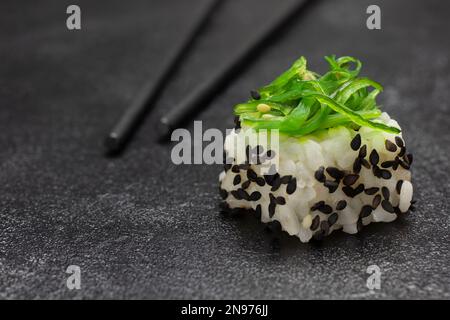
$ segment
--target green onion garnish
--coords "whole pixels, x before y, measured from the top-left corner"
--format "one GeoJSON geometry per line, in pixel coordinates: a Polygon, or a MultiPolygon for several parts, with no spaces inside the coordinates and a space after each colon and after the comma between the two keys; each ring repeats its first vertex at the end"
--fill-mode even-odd
{"type": "Polygon", "coordinates": [[[281,132],[294,136],[300,136],[310,134],[318,130],[330,128],[342,125],[354,128],[364,126],[391,133],[400,133],[399,129],[372,120],[380,116],[381,112],[376,102],[376,97],[383,89],[380,84],[367,78],[358,77],[362,65],[360,61],[348,56],[337,58],[333,55],[324,58],[329,63],[330,70],[322,76],[306,69],[306,58],[301,57],[286,71],[269,84],[257,90],[260,96],[259,100],[251,99],[234,107],[234,113],[239,116],[243,123],[257,129],[277,129],[281,132]],[[258,111],[258,104],[264,104],[268,112],[264,113],[258,111]]]}

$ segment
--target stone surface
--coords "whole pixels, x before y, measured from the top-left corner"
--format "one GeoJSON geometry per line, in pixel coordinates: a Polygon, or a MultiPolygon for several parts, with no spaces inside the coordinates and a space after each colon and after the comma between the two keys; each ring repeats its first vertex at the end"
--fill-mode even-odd
{"type": "Polygon", "coordinates": [[[220,64],[278,9],[274,1],[229,1],[223,4],[154,110],[121,158],[105,158],[101,152],[100,143],[104,135],[139,90],[141,84],[156,73],[167,52],[179,38],[200,1],[79,1],[82,11],[82,31],[68,32],[65,25],[67,1],[43,1],[25,4],[7,0],[0,5],[0,62],[0,250],[0,298],[283,298],[450,298],[449,211],[450,80],[448,3],[444,1],[379,1],[382,11],[382,30],[370,31],[365,26],[367,1],[321,1],[314,5],[256,59],[252,65],[197,118],[204,121],[204,127],[232,128],[231,106],[248,97],[249,90],[264,84],[287,67],[299,54],[308,57],[313,70],[323,71],[326,66],[322,58],[325,54],[352,55],[364,61],[363,72],[386,86],[380,100],[385,108],[402,126],[408,147],[414,154],[413,176],[417,211],[393,223],[370,225],[358,237],[337,232],[320,245],[304,244],[284,234],[269,231],[253,217],[229,217],[219,214],[217,184],[220,166],[176,166],[170,163],[171,145],[157,143],[154,129],[160,115],[173,106],[220,64]],[[82,290],[69,291],[65,285],[68,265],[80,265],[82,272],[82,290]],[[381,289],[371,293],[366,287],[366,267],[377,264],[382,270],[381,289]]]}

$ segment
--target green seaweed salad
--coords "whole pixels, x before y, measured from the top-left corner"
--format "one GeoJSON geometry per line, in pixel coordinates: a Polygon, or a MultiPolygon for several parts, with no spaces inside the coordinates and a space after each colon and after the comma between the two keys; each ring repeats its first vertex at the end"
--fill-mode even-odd
{"type": "Polygon", "coordinates": [[[277,129],[282,133],[294,136],[301,136],[313,133],[319,130],[343,125],[356,129],[361,126],[365,126],[391,133],[400,133],[399,129],[372,120],[382,114],[376,102],[376,98],[383,88],[379,83],[367,78],[358,77],[362,65],[359,60],[348,56],[337,58],[333,55],[324,57],[329,64],[330,70],[323,75],[307,70],[307,63],[305,58],[301,57],[286,71],[269,84],[252,93],[252,98],[248,102],[239,104],[234,107],[235,114],[244,125],[258,129],[277,129]]]}

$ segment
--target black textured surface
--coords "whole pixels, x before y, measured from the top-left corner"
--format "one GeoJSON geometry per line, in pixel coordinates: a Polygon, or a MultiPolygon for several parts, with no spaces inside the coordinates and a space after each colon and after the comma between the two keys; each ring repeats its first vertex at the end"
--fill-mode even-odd
{"type": "Polygon", "coordinates": [[[70,33],[65,27],[67,1],[45,1],[33,2],[3,1],[0,5],[0,83],[0,298],[380,298],[450,298],[449,242],[449,122],[449,8],[447,1],[377,1],[382,9],[382,31],[368,31],[365,26],[367,1],[321,1],[276,42],[199,117],[207,127],[232,128],[231,105],[247,97],[249,90],[265,83],[285,68],[301,53],[308,58],[313,69],[324,70],[324,54],[352,55],[364,60],[363,71],[386,86],[381,100],[386,109],[402,125],[408,146],[415,156],[413,171],[417,211],[393,223],[368,226],[358,237],[337,232],[320,245],[302,244],[295,238],[268,232],[254,217],[231,218],[219,214],[217,184],[219,166],[175,166],[170,163],[170,145],[156,144],[154,128],[159,116],[199,82],[208,78],[208,73],[276,9],[275,1],[229,1],[225,3],[169,88],[122,158],[110,159],[101,156],[100,145],[103,136],[138,90],[141,83],[155,72],[183,27],[189,23],[189,12],[198,7],[199,1],[81,1],[83,30],[70,33]],[[82,290],[69,291],[65,285],[65,268],[72,263],[82,268],[82,290]],[[382,269],[381,290],[370,292],[365,286],[367,266],[377,264],[382,269]]]}

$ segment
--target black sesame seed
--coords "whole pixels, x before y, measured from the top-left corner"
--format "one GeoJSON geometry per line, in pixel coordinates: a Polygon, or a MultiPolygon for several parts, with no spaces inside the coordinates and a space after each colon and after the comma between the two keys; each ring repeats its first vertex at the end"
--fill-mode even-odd
{"type": "Polygon", "coordinates": [[[370,165],[368,161],[365,159],[361,159],[361,163],[365,168],[370,169],[370,165]]]}
{"type": "Polygon", "coordinates": [[[357,134],[352,140],[350,144],[351,148],[355,151],[359,149],[361,144],[361,138],[360,134],[357,134]]]}
{"type": "Polygon", "coordinates": [[[240,188],[237,191],[238,193],[241,198],[242,199],[246,200],[250,200],[250,196],[249,195],[244,189],[240,188]]]}
{"type": "Polygon", "coordinates": [[[332,207],[326,204],[317,209],[320,211],[325,214],[330,214],[332,211],[332,207]]]}
{"type": "Polygon", "coordinates": [[[263,186],[265,185],[265,181],[264,178],[260,177],[257,177],[255,181],[259,186],[263,186]]]}
{"type": "Polygon", "coordinates": [[[357,222],[357,231],[360,232],[362,231],[363,227],[362,219],[360,217],[357,222]]]}
{"type": "Polygon", "coordinates": [[[310,227],[310,230],[313,231],[317,229],[320,223],[320,219],[319,215],[317,215],[313,218],[312,223],[310,227]]]}
{"type": "Polygon", "coordinates": [[[255,181],[257,177],[257,176],[256,172],[251,169],[250,169],[248,170],[247,171],[247,178],[251,181],[255,181]]]}
{"type": "Polygon", "coordinates": [[[404,142],[402,138],[398,136],[395,137],[395,141],[397,145],[397,146],[402,147],[404,146],[404,142]]]}
{"type": "Polygon", "coordinates": [[[264,178],[267,184],[271,186],[273,182],[274,176],[276,175],[264,175],[264,178]]]}
{"type": "Polygon", "coordinates": [[[386,150],[390,151],[391,152],[395,152],[397,150],[397,146],[392,142],[390,140],[386,140],[385,143],[386,150]]]}
{"type": "Polygon", "coordinates": [[[360,148],[358,156],[360,158],[365,158],[367,154],[367,147],[368,146],[364,145],[360,148]]]}
{"type": "Polygon", "coordinates": [[[343,178],[344,176],[344,172],[335,167],[328,167],[327,166],[326,171],[329,175],[337,180],[339,180],[343,178]]]}
{"type": "Polygon", "coordinates": [[[367,195],[372,195],[378,192],[379,188],[377,187],[373,187],[366,189],[365,192],[367,195]]]}
{"type": "Polygon", "coordinates": [[[257,218],[260,219],[261,217],[261,206],[259,203],[256,207],[255,212],[257,218]]]}
{"type": "Polygon", "coordinates": [[[406,155],[405,158],[405,159],[409,166],[412,164],[413,160],[413,155],[410,153],[406,155]]]}
{"type": "Polygon", "coordinates": [[[361,231],[364,227],[363,222],[362,224],[362,219],[360,218],[359,218],[357,223],[356,221],[356,230],[358,230],[358,232],[362,232],[361,231]]]}
{"type": "Polygon", "coordinates": [[[379,195],[376,195],[373,199],[372,204],[372,208],[375,210],[379,205],[381,201],[381,195],[377,194],[379,195]]]}
{"type": "Polygon", "coordinates": [[[241,194],[236,190],[232,190],[231,192],[232,196],[238,200],[242,200],[241,194]]]}
{"type": "Polygon", "coordinates": [[[399,164],[398,161],[398,157],[397,157],[394,162],[392,166],[392,167],[394,171],[397,170],[399,164]]]}
{"type": "Polygon", "coordinates": [[[281,185],[281,180],[279,176],[280,175],[277,175],[274,180],[272,184],[271,192],[272,191],[276,191],[281,185]]]}
{"type": "Polygon", "coordinates": [[[355,193],[353,188],[349,186],[344,186],[342,189],[342,190],[346,196],[353,198],[355,196],[354,192],[355,193]]]}
{"type": "Polygon", "coordinates": [[[249,186],[251,182],[252,181],[248,180],[244,182],[243,181],[242,186],[241,184],[242,189],[247,189],[249,186]]]}
{"type": "Polygon", "coordinates": [[[288,184],[286,188],[287,195],[288,194],[292,194],[296,191],[297,185],[296,178],[293,178],[288,184]]]}
{"type": "Polygon", "coordinates": [[[374,149],[373,149],[370,154],[369,157],[370,163],[374,166],[376,166],[378,164],[379,160],[379,156],[376,150],[374,149]]]}
{"type": "Polygon", "coordinates": [[[276,203],[276,199],[274,195],[271,193],[269,193],[270,204],[271,203],[276,203]]]}
{"type": "Polygon", "coordinates": [[[276,204],[274,203],[270,203],[268,207],[269,215],[270,219],[271,218],[274,216],[275,212],[276,204]]]}
{"type": "Polygon", "coordinates": [[[226,199],[228,196],[228,192],[225,190],[221,188],[219,190],[220,195],[222,199],[226,199]]]}
{"type": "Polygon", "coordinates": [[[401,147],[400,150],[399,154],[398,152],[398,157],[403,157],[404,153],[405,155],[406,149],[405,147],[401,147]]]}
{"type": "Polygon", "coordinates": [[[233,180],[233,185],[238,185],[241,181],[241,177],[240,175],[236,175],[233,180]]]}
{"type": "Polygon", "coordinates": [[[359,175],[355,174],[349,174],[345,176],[343,180],[343,184],[347,186],[353,185],[358,179],[359,177],[359,175]]]}
{"type": "Polygon", "coordinates": [[[322,166],[317,170],[316,170],[314,175],[317,181],[318,180],[320,182],[325,182],[326,176],[325,178],[324,171],[325,170],[323,166],[322,166]]]}
{"type": "Polygon", "coordinates": [[[373,209],[372,210],[372,206],[368,205],[364,205],[361,209],[360,213],[360,217],[363,218],[367,217],[371,214],[373,209]]]}
{"type": "Polygon", "coordinates": [[[401,189],[403,182],[403,180],[399,180],[396,185],[396,190],[399,195],[401,193],[401,189]]]}
{"type": "Polygon", "coordinates": [[[372,169],[372,173],[373,171],[374,176],[380,178],[381,176],[381,169],[377,166],[373,166],[372,169]]]}
{"type": "Polygon", "coordinates": [[[273,175],[272,175],[270,179],[270,182],[266,182],[271,186],[273,186],[273,185],[275,181],[275,180],[279,180],[280,178],[279,174],[277,173],[273,175]]]}
{"type": "Polygon", "coordinates": [[[312,212],[313,211],[317,210],[326,204],[325,203],[324,201],[320,201],[316,203],[311,207],[312,212]]]}
{"type": "Polygon", "coordinates": [[[250,201],[258,201],[261,197],[261,193],[257,191],[254,191],[254,193],[253,191],[249,197],[250,201]]]}
{"type": "Polygon", "coordinates": [[[339,185],[339,183],[335,181],[326,180],[324,183],[324,186],[327,187],[330,193],[334,193],[337,189],[339,185]]]}
{"type": "Polygon", "coordinates": [[[250,91],[251,97],[255,100],[260,100],[261,98],[261,97],[258,91],[254,90],[252,90],[250,91]]]}
{"type": "Polygon", "coordinates": [[[233,165],[231,169],[231,171],[235,173],[239,173],[239,169],[240,170],[238,165],[233,165]]]}
{"type": "Polygon", "coordinates": [[[363,192],[364,190],[364,184],[359,184],[358,187],[357,186],[354,190],[354,194],[353,192],[354,196],[355,196],[363,192]]]}
{"type": "Polygon", "coordinates": [[[386,161],[382,163],[381,162],[381,167],[384,168],[388,168],[393,166],[395,162],[396,161],[386,161]]]}
{"type": "Polygon", "coordinates": [[[328,234],[330,225],[329,224],[327,220],[323,220],[320,224],[320,228],[324,233],[324,235],[327,235],[328,234]]]}
{"type": "Polygon", "coordinates": [[[336,212],[332,214],[328,217],[328,224],[331,226],[335,224],[336,223],[338,218],[338,214],[336,212]]]}
{"type": "Polygon", "coordinates": [[[336,206],[336,210],[342,210],[346,208],[347,204],[348,203],[344,200],[340,200],[337,204],[336,206]]]}
{"type": "Polygon", "coordinates": [[[282,205],[286,204],[286,201],[284,197],[280,196],[279,197],[275,197],[277,198],[275,199],[277,204],[282,205]]]}
{"type": "Polygon", "coordinates": [[[288,184],[292,178],[292,176],[291,175],[287,175],[280,178],[281,185],[282,184],[288,184]]]}
{"type": "Polygon", "coordinates": [[[390,192],[388,188],[384,186],[382,188],[382,194],[385,200],[389,200],[390,196],[390,192]]]}
{"type": "Polygon", "coordinates": [[[383,200],[381,203],[382,208],[386,211],[390,213],[394,213],[395,212],[393,207],[391,203],[387,200],[383,200]]]}
{"type": "Polygon", "coordinates": [[[361,171],[361,160],[360,158],[356,158],[353,164],[353,172],[357,174],[358,173],[361,171]]]}
{"type": "Polygon", "coordinates": [[[383,169],[381,171],[380,169],[380,174],[382,178],[387,180],[391,178],[392,176],[391,172],[387,170],[383,169]]]}

